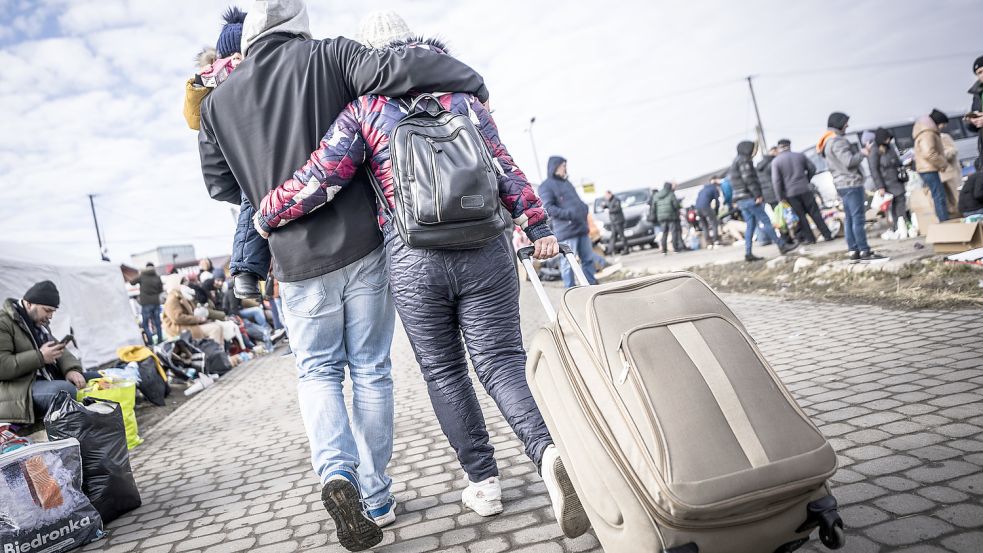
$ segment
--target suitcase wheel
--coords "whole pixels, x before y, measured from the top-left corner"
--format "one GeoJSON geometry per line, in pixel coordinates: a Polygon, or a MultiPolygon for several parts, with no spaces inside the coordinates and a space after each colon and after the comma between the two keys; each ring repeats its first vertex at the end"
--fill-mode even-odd
{"type": "Polygon", "coordinates": [[[807,504],[807,519],[796,531],[803,532],[818,527],[820,540],[826,547],[833,550],[842,548],[845,544],[845,534],[843,528],[843,522],[837,510],[837,503],[834,496],[830,495],[807,504]]]}
{"type": "Polygon", "coordinates": [[[821,542],[827,547],[834,550],[842,548],[845,544],[845,534],[842,526],[842,522],[837,515],[837,524],[826,529],[821,524],[819,534],[821,542]]]}

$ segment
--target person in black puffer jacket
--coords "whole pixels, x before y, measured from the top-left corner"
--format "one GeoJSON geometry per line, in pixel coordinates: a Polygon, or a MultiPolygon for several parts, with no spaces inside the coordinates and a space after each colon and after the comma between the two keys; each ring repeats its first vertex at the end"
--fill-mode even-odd
{"type": "Polygon", "coordinates": [[[762,260],[752,254],[752,245],[759,222],[765,223],[760,227],[767,238],[778,245],[780,251],[783,255],[795,249],[794,245],[790,247],[775,231],[768,216],[763,207],[764,201],[761,190],[761,186],[756,168],[752,160],[755,150],[755,144],[750,141],[742,141],[737,146],[737,155],[732,164],[728,173],[733,189],[733,199],[739,208],[746,223],[745,242],[745,260],[749,262],[762,260]]]}

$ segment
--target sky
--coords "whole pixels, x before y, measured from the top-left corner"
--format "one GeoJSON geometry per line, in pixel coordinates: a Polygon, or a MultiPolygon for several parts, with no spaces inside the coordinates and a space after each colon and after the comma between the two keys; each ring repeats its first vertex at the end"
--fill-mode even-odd
{"type": "MultiPolygon", "coordinates": [[[[752,75],[767,141],[789,138],[801,149],[816,142],[831,111],[847,112],[855,129],[911,120],[935,107],[951,113],[968,110],[973,61],[983,50],[971,30],[983,28],[983,7],[978,0],[937,0],[927,15],[925,1],[780,0],[660,2],[640,1],[609,2],[501,0],[495,3],[424,0],[363,3],[322,0],[308,3],[314,37],[354,36],[359,21],[370,9],[395,9],[416,33],[445,39],[452,53],[484,76],[504,144],[532,181],[540,181],[549,155],[566,156],[573,183],[594,182],[601,191],[656,186],[667,180],[684,180],[726,165],[733,157],[737,141],[755,138],[754,114],[745,77],[752,75]]],[[[194,244],[199,255],[222,255],[230,252],[234,223],[232,205],[211,201],[202,184],[195,132],[188,129],[181,114],[185,80],[192,75],[194,54],[217,39],[226,0],[0,0],[5,22],[0,28],[0,218],[6,225],[0,240],[99,260],[88,195],[92,195],[110,259],[127,263],[130,254],[169,244],[194,244]]]]}

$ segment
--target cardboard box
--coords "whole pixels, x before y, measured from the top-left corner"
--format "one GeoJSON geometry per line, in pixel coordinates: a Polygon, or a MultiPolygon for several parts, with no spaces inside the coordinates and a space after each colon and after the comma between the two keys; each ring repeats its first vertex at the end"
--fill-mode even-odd
{"type": "Polygon", "coordinates": [[[983,223],[964,223],[962,219],[954,219],[929,227],[926,242],[932,244],[936,253],[957,253],[983,247],[983,223]]]}

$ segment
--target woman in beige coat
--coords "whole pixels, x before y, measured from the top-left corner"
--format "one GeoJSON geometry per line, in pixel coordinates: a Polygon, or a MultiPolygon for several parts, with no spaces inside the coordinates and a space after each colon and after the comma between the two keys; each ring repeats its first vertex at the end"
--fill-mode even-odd
{"type": "Polygon", "coordinates": [[[178,336],[185,331],[189,331],[194,339],[210,338],[220,345],[224,343],[222,326],[217,322],[209,321],[207,317],[196,316],[193,302],[194,292],[188,286],[181,286],[170,291],[165,302],[162,318],[163,328],[166,335],[171,336],[178,336]]]}
{"type": "Polygon", "coordinates": [[[934,109],[929,116],[938,124],[943,151],[943,156],[948,166],[939,173],[942,181],[948,210],[950,217],[957,218],[962,215],[957,206],[959,191],[962,181],[962,173],[958,158],[958,149],[952,136],[943,132],[950,119],[940,110],[934,109]]]}

